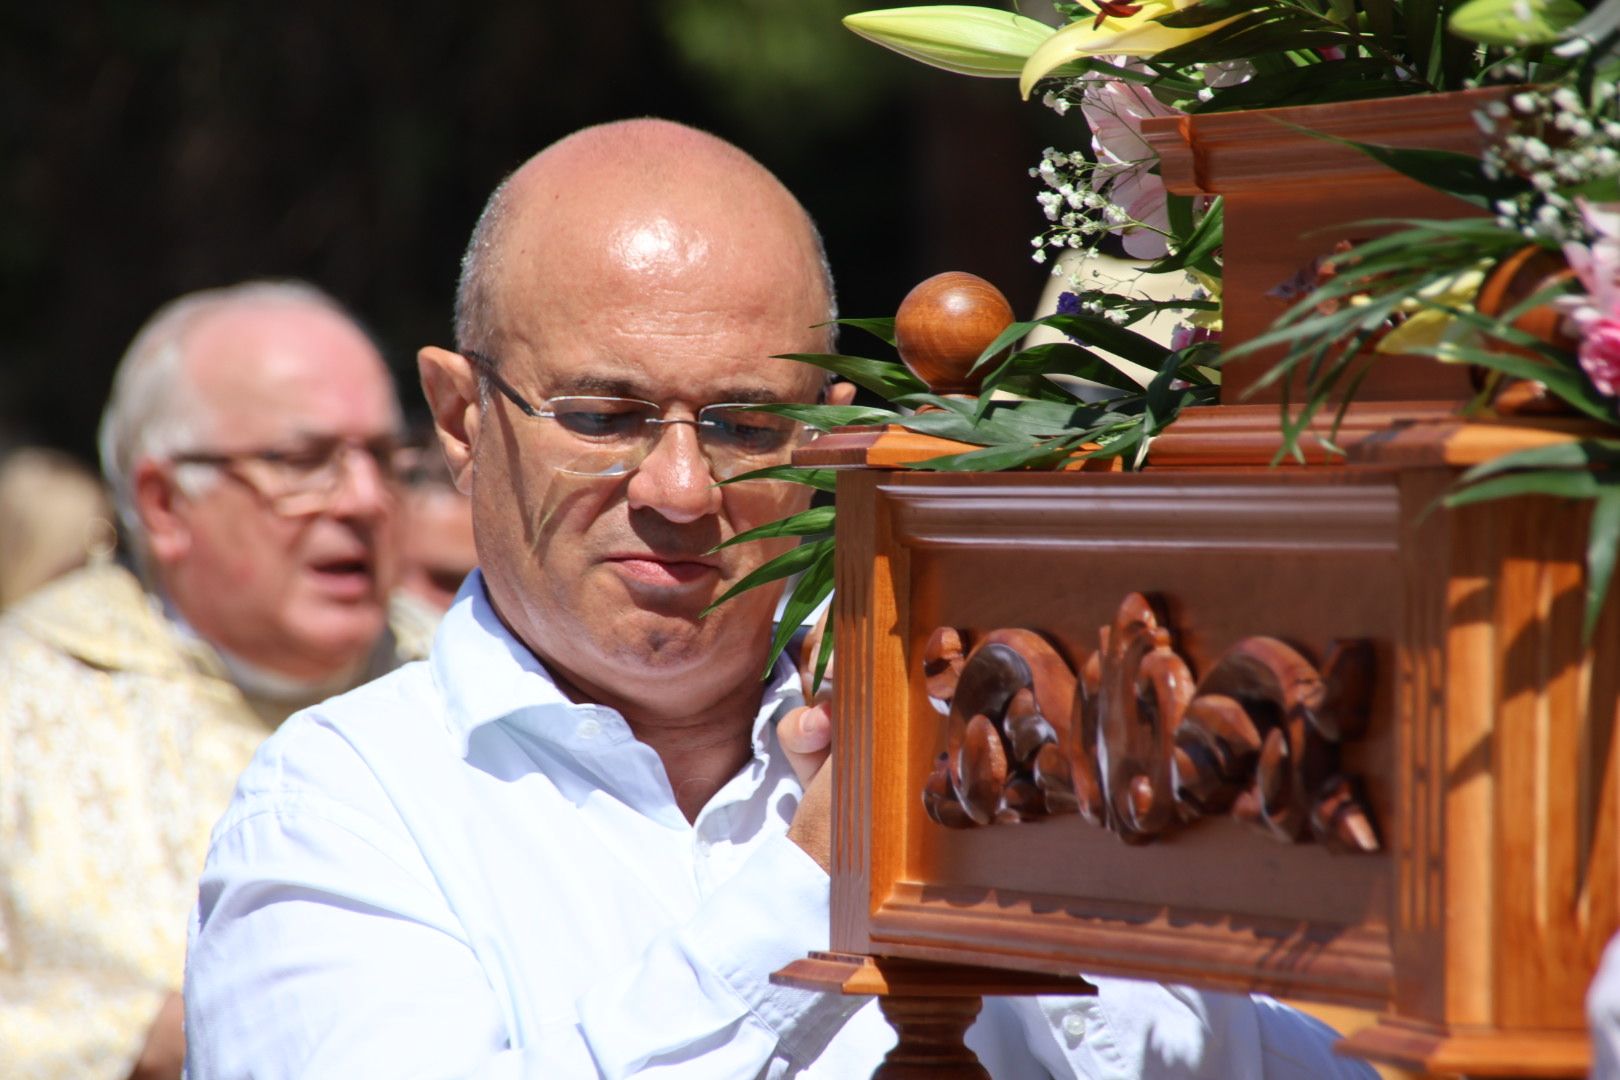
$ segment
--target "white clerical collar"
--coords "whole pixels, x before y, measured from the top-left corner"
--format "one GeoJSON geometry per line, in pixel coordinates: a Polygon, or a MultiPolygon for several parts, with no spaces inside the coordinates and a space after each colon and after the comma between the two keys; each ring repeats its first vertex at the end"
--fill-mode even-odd
{"type": "Polygon", "coordinates": [[[181,640],[205,646],[219,658],[228,678],[246,697],[278,703],[301,704],[322,700],[352,688],[359,682],[367,667],[368,658],[363,657],[356,663],[330,677],[315,679],[301,679],[275,672],[254,664],[203,638],[167,597],[161,597],[162,610],[181,640]]]}

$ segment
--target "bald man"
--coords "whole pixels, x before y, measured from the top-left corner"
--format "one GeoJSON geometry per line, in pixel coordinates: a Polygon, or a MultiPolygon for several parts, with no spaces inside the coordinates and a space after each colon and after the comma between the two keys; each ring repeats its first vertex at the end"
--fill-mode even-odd
{"type": "Polygon", "coordinates": [[[155,312],[121,359],[101,426],[103,467],[136,554],[135,567],[99,562],[26,599],[0,619],[0,1074],[6,1077],[179,1078],[184,1044],[179,993],[186,927],[212,826],[258,744],[290,713],[424,654],[433,623],[429,614],[389,601],[394,578],[396,495],[391,462],[401,420],[391,377],[369,337],[330,296],[301,283],[254,282],[182,297],[155,312]]]}
{"type": "MultiPolygon", "coordinates": [[[[296,717],[260,752],[217,830],[202,884],[186,982],[191,1076],[859,1077],[870,1073],[894,1038],[872,1003],[771,986],[771,972],[828,942],[826,713],[806,706],[787,664],[761,683],[776,593],[756,589],[703,618],[710,602],[792,541],[720,547],[727,539],[804,507],[804,490],[770,481],[718,482],[788,461],[806,432],[752,405],[844,399],[815,370],[768,357],[825,348],[833,296],[818,237],[804,210],[772,176],[733,146],[676,124],[639,120],[582,131],[535,156],[495,193],[472,238],[458,298],[457,350],[422,349],[421,377],[451,471],[472,500],[479,565],[444,619],[429,660],[296,717]]],[[[1266,1002],[1104,979],[1099,1002],[992,1002],[969,1037],[995,1076],[1334,1076],[1324,1032],[1266,1002]],[[1069,1018],[1079,1006],[1093,1011],[1085,1034],[1069,1018]]]]}

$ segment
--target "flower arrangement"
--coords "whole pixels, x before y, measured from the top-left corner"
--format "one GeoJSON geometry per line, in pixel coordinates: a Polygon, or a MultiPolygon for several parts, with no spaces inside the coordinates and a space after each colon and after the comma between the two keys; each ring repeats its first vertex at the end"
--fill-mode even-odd
{"type": "MultiPolygon", "coordinates": [[[[1220,379],[1221,201],[1168,194],[1141,125],[1147,117],[1403,96],[1501,83],[1524,86],[1477,117],[1493,141],[1484,157],[1357,145],[1384,164],[1473,203],[1492,216],[1456,222],[1419,222],[1324,260],[1274,330],[1228,355],[1281,345],[1287,352],[1267,379],[1302,382],[1302,400],[1284,404],[1281,423],[1289,451],[1325,405],[1346,402],[1378,353],[1422,354],[1489,372],[1477,407],[1489,408],[1506,380],[1526,380],[1598,426],[1598,434],[1488,462],[1464,475],[1450,504],[1530,493],[1592,499],[1594,506],[1588,556],[1588,632],[1602,606],[1620,542],[1620,412],[1620,99],[1615,92],[1620,0],[1470,0],[1455,6],[1432,0],[1085,0],[1053,4],[1066,23],[1056,28],[1010,11],[959,5],[897,8],[849,16],[844,23],[857,34],[911,58],[961,74],[1017,79],[1021,94],[1082,122],[1086,137],[1077,148],[1049,148],[1030,171],[1048,228],[1031,241],[1034,259],[1070,276],[1056,315],[1012,326],[979,359],[987,375],[977,401],[934,397],[898,363],[846,356],[795,356],[850,378],[890,402],[889,410],[782,406],[815,426],[889,422],[977,447],[915,466],[936,469],[1047,468],[1080,454],[1119,457],[1128,469],[1147,463],[1151,441],[1185,405],[1215,402],[1220,379]],[[1056,255],[1091,253],[1112,235],[1148,274],[1187,278],[1182,299],[1146,300],[1067,267],[1056,255]],[[1479,302],[1494,266],[1530,246],[1558,264],[1496,308],[1479,302]],[[1166,345],[1134,328],[1164,310],[1184,321],[1166,345]],[[1040,323],[1059,329],[1069,341],[1009,352],[1015,342],[1040,323]]],[[[800,572],[785,618],[801,616],[831,592],[831,514],[778,524],[812,540],[738,588],[800,572]]],[[[846,320],[881,337],[893,334],[884,320],[846,320]]],[[[830,487],[830,476],[802,473],[786,477],[830,487]]]]}
{"type": "Polygon", "coordinates": [[[1408,221],[1396,231],[1323,260],[1328,278],[1284,313],[1271,331],[1230,352],[1233,356],[1280,344],[1286,353],[1265,377],[1272,382],[1303,375],[1301,407],[1284,418],[1284,437],[1292,447],[1312,418],[1338,396],[1341,413],[1357,379],[1380,354],[1418,355],[1472,367],[1483,376],[1472,411],[1486,416],[1563,415],[1587,421],[1583,430],[1566,442],[1505,454],[1467,470],[1445,500],[1448,507],[1527,494],[1589,500],[1593,506],[1587,546],[1585,632],[1590,637],[1608,594],[1620,541],[1620,342],[1620,97],[1614,85],[1619,20],[1604,42],[1572,37],[1579,63],[1558,83],[1526,88],[1478,113],[1475,120],[1493,138],[1482,158],[1450,161],[1443,155],[1382,151],[1391,164],[1492,214],[1459,222],[1408,221]]]}

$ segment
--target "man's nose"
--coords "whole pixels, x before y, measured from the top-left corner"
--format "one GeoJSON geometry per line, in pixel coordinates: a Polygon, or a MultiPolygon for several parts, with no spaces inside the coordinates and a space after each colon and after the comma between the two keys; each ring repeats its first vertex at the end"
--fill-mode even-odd
{"type": "Polygon", "coordinates": [[[346,446],[339,451],[337,488],[332,497],[330,512],[339,517],[377,517],[390,510],[395,501],[395,482],[385,466],[373,454],[359,446],[346,446]]]}
{"type": "Polygon", "coordinates": [[[672,421],[660,426],[659,434],[646,457],[631,477],[627,489],[629,505],[635,509],[651,509],[672,522],[690,522],[718,512],[721,504],[721,493],[714,483],[710,463],[702,451],[695,424],[691,421],[672,421]]]}

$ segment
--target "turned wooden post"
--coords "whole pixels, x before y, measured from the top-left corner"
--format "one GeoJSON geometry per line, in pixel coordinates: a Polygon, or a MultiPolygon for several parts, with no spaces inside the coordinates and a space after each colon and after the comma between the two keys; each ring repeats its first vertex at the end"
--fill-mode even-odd
{"type": "Polygon", "coordinates": [[[982,998],[977,996],[956,997],[884,996],[879,999],[881,1010],[897,1033],[899,1041],[873,1075],[873,1080],[991,1080],[990,1075],[964,1041],[965,1033],[982,1008],[982,998]]]}

